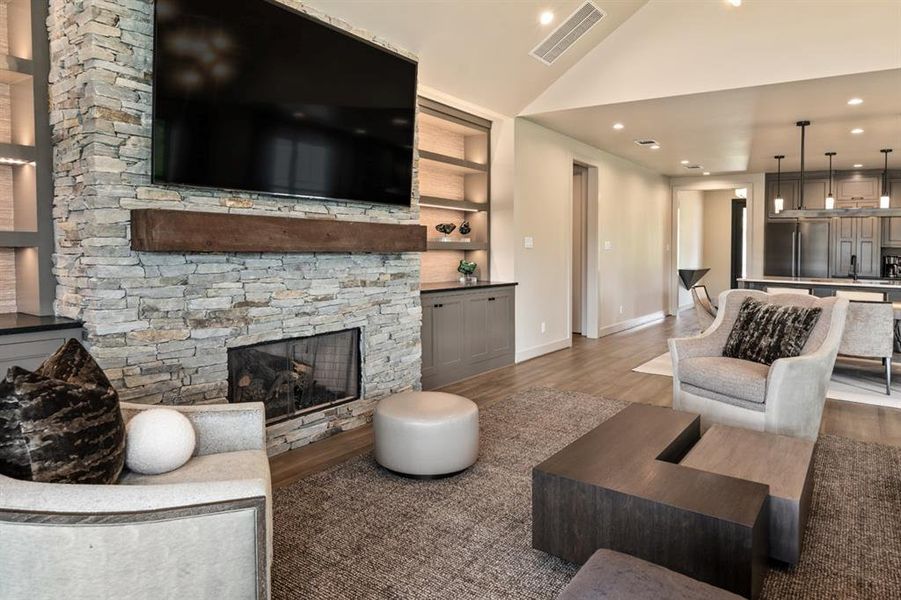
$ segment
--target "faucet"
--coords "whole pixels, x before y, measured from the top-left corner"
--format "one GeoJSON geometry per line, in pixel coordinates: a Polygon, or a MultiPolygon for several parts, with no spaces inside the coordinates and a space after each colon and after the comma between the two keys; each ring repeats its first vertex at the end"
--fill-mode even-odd
{"type": "Polygon", "coordinates": [[[858,281],[858,276],[857,255],[852,254],[850,258],[850,268],[849,275],[855,283],[858,281]]]}

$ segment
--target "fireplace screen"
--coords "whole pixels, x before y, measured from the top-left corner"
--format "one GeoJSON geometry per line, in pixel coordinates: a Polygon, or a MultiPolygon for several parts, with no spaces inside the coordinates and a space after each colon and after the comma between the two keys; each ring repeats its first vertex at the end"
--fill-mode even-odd
{"type": "Polygon", "coordinates": [[[268,424],[359,398],[360,386],[360,369],[359,328],[295,339],[228,349],[229,388],[228,402],[264,402],[268,424]]]}

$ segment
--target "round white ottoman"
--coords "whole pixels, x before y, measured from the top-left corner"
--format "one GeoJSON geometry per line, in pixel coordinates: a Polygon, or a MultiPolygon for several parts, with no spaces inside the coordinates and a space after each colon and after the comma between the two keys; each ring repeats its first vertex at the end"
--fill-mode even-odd
{"type": "Polygon", "coordinates": [[[479,440],[478,406],[470,400],[456,395],[439,392],[422,392],[408,391],[388,397],[380,401],[374,412],[375,459],[383,467],[402,474],[422,477],[446,475],[461,471],[472,465],[477,460],[479,440]]]}

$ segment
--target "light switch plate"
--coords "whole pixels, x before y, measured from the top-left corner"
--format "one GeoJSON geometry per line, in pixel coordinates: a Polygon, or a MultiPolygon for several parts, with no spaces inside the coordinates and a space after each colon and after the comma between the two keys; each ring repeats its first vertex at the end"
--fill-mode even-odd
{"type": "Polygon", "coordinates": [[[604,250],[612,250],[613,248],[613,242],[611,241],[605,241],[604,244],[604,250]]]}
{"type": "Polygon", "coordinates": [[[528,236],[523,239],[524,248],[528,248],[530,249],[534,247],[534,242],[533,237],[529,236],[528,236]]]}

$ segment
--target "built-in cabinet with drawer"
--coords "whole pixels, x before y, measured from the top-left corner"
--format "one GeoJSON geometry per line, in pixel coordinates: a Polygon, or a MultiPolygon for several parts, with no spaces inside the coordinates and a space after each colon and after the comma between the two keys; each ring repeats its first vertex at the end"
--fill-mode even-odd
{"type": "Polygon", "coordinates": [[[514,359],[514,330],[515,288],[513,284],[428,291],[422,292],[422,389],[433,389],[496,368],[512,364],[514,359]]]}
{"type": "MultiPolygon", "coordinates": [[[[804,176],[804,190],[803,207],[801,206],[800,173],[784,173],[777,184],[776,174],[768,173],[766,179],[767,219],[794,218],[775,213],[775,198],[781,193],[783,200],[783,211],[802,209],[814,210],[826,208],[825,201],[829,191],[829,175],[818,171],[804,176]]],[[[834,174],[832,188],[835,204],[834,208],[877,208],[881,191],[880,176],[874,172],[840,172],[834,174]]]]}
{"type": "MultiPolygon", "coordinates": [[[[883,218],[882,245],[886,247],[901,247],[901,217],[883,218]]],[[[890,208],[901,208],[901,178],[889,180],[890,208]]]]}
{"type": "Polygon", "coordinates": [[[857,274],[862,277],[879,277],[881,269],[881,242],[880,219],[876,217],[845,217],[833,219],[832,229],[834,238],[833,242],[832,275],[836,277],[846,277],[851,271],[851,257],[856,255],[857,265],[857,274]]]}

